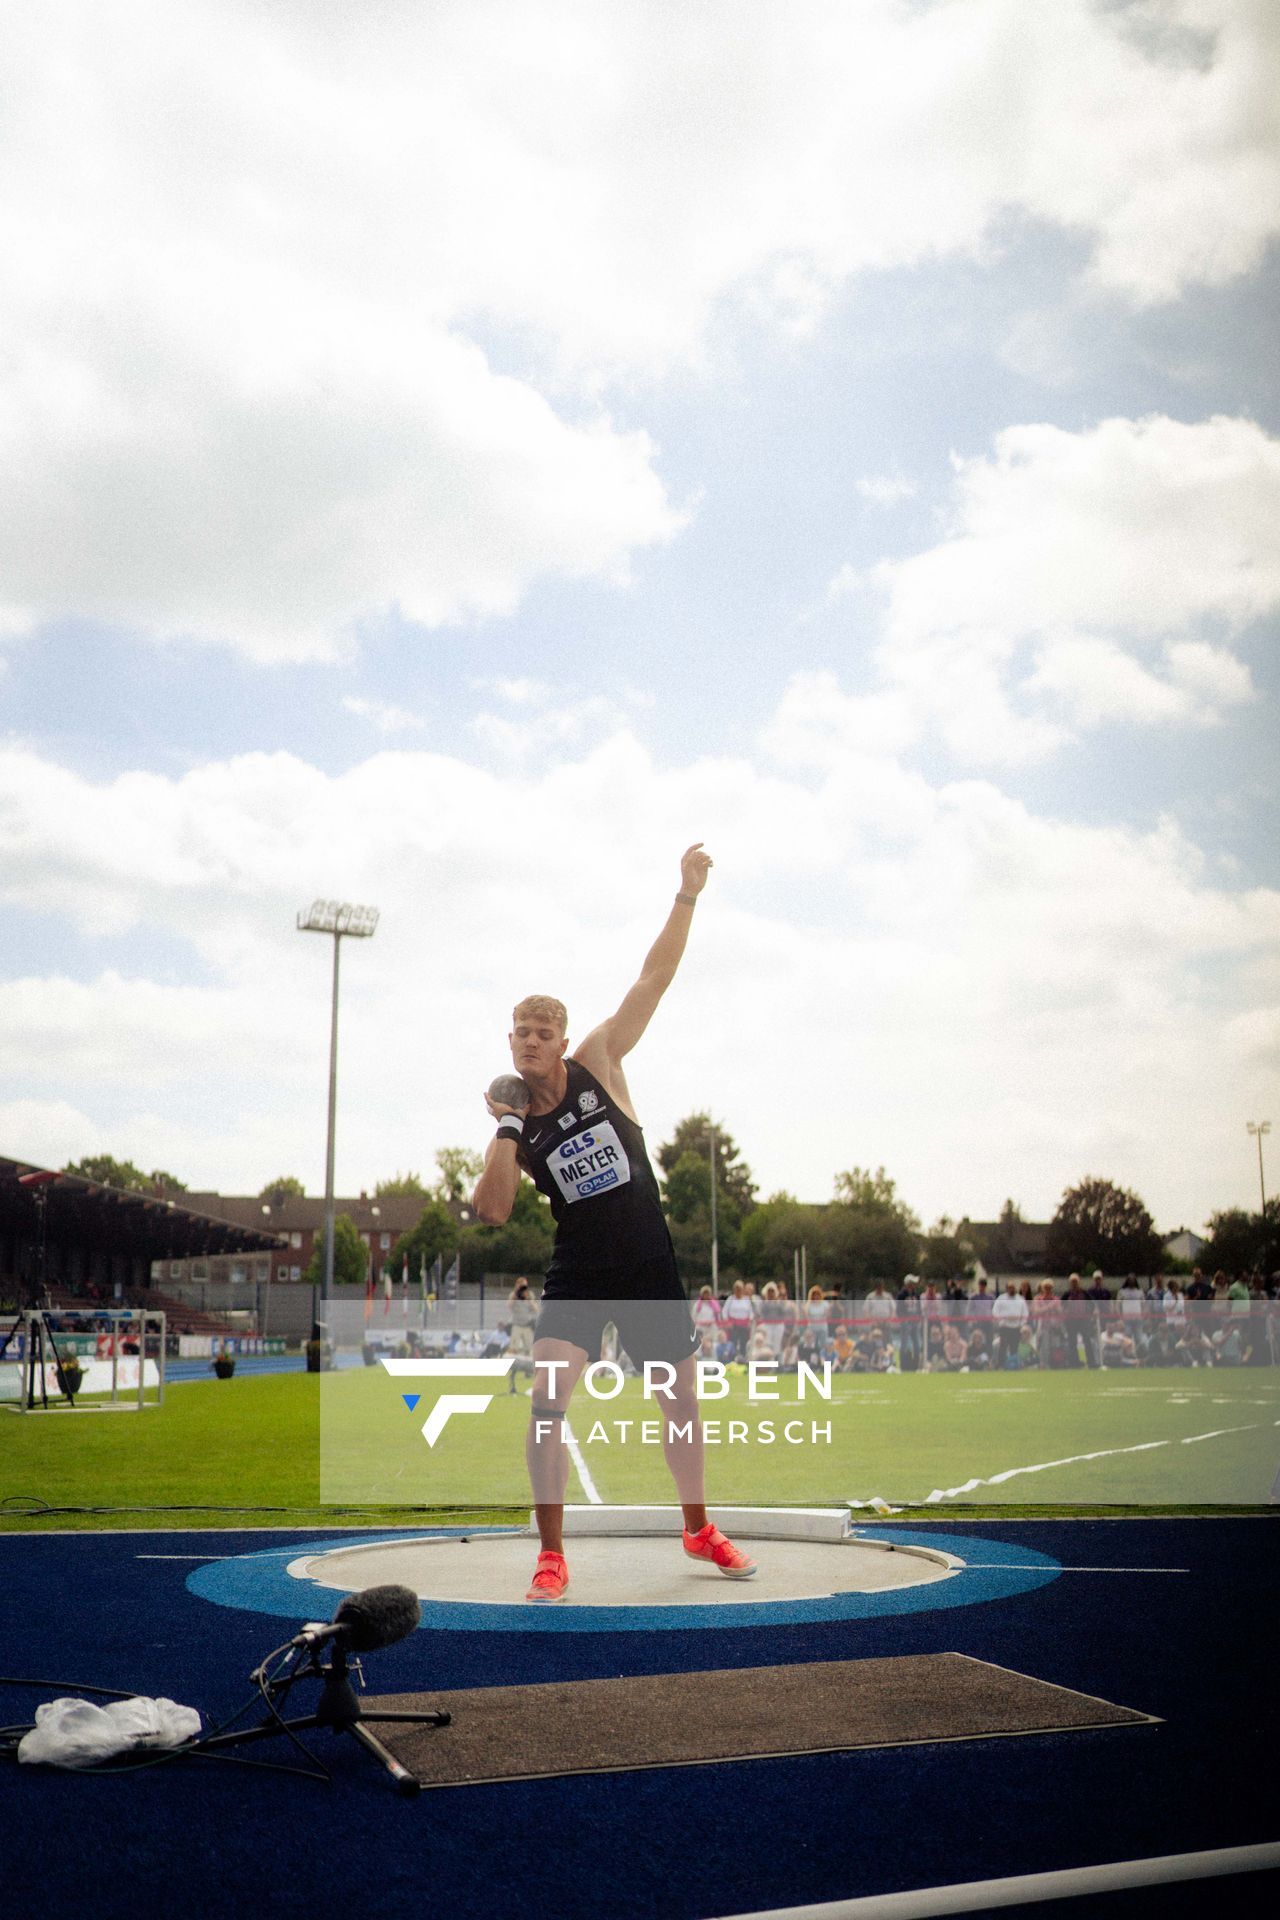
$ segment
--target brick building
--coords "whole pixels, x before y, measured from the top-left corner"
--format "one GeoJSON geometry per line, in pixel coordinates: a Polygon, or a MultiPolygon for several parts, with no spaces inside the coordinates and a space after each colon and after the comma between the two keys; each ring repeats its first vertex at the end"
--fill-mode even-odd
{"type": "MultiPolygon", "coordinates": [[[[160,1262],[153,1267],[153,1279],[160,1285],[196,1282],[299,1282],[306,1270],[316,1241],[323,1238],[324,1196],[296,1195],[279,1191],[265,1196],[226,1196],[213,1192],[183,1194],[183,1204],[244,1229],[279,1236],[281,1243],[270,1253],[243,1254],[234,1252],[160,1262]]],[[[369,1250],[376,1279],[398,1239],[417,1224],[425,1203],[420,1196],[373,1196],[363,1192],[356,1198],[335,1196],[334,1210],[351,1218],[369,1250]]],[[[474,1215],[467,1204],[449,1206],[460,1226],[474,1224],[474,1215]]]]}

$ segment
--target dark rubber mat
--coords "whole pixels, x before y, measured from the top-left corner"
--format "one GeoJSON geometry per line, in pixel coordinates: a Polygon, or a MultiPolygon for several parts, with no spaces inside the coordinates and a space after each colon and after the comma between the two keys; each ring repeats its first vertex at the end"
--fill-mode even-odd
{"type": "Polygon", "coordinates": [[[844,1661],[370,1697],[364,1703],[369,1711],[448,1710],[452,1724],[436,1729],[381,1723],[370,1729],[426,1787],[691,1765],[874,1747],[1149,1724],[1154,1717],[956,1653],[844,1661]]]}

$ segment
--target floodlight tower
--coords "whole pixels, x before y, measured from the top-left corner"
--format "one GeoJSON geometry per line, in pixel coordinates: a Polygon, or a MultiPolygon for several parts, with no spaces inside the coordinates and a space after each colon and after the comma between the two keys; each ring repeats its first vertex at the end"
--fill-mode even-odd
{"type": "Polygon", "coordinates": [[[376,908],[317,898],[308,911],[297,915],[297,930],[329,934],[333,939],[333,966],[324,1227],[324,1257],[321,1287],[321,1306],[327,1306],[333,1283],[334,1255],[334,1193],[339,966],[340,943],[343,937],[372,938],[380,916],[376,908]]]}
{"type": "Polygon", "coordinates": [[[717,1156],[718,1144],[716,1128],[713,1122],[709,1122],[708,1141],[710,1172],[710,1228],[711,1282],[713,1295],[718,1298],[719,1261],[718,1255],[717,1204],[717,1156]]]}
{"type": "Polygon", "coordinates": [[[1255,1136],[1257,1140],[1262,1219],[1265,1227],[1266,1202],[1262,1145],[1263,1137],[1270,1132],[1271,1124],[1269,1120],[1246,1122],[1249,1136],[1255,1136]]]}

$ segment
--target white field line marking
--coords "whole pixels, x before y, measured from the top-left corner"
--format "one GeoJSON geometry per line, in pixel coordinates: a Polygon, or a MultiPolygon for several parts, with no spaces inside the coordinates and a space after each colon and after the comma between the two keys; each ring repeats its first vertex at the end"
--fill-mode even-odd
{"type": "MultiPolygon", "coordinates": [[[[1130,1567],[1104,1567],[1059,1565],[1058,1571],[1065,1573],[1108,1573],[1135,1574],[1187,1574],[1191,1570],[1182,1568],[1130,1567]]],[[[957,1571],[984,1570],[1011,1571],[1012,1563],[979,1563],[966,1561],[957,1571]]]]}
{"type": "Polygon", "coordinates": [[[922,1504],[933,1504],[973,1491],[982,1486],[994,1486],[1006,1483],[1016,1477],[1103,1458],[1163,1448],[1173,1444],[1192,1444],[1197,1441],[1255,1429],[1264,1423],[1251,1423],[1246,1426],[1186,1437],[1179,1442],[1165,1439],[1119,1448],[1101,1450],[1042,1463],[1008,1469],[988,1478],[974,1477],[954,1489],[934,1489],[922,1504]]]}
{"type": "Polygon", "coordinates": [[[1280,1867],[1280,1844],[1266,1843],[1081,1867],[864,1896],[824,1903],[736,1915],[732,1920],[931,1920],[935,1916],[963,1913],[985,1913],[998,1907],[1024,1905],[1143,1886],[1180,1883],[1188,1880],[1280,1867]]]}
{"type": "Polygon", "coordinates": [[[206,1561],[228,1557],[220,1554],[139,1554],[134,1557],[139,1560],[180,1561],[206,1561]]]}
{"type": "Polygon", "coordinates": [[[603,1500],[590,1475],[581,1449],[566,1416],[563,1422],[564,1438],[586,1499],[591,1505],[604,1505],[603,1500]]]}

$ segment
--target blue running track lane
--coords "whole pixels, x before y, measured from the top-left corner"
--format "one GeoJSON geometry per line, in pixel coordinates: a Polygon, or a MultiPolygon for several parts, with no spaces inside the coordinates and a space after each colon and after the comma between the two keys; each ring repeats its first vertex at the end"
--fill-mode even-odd
{"type": "MultiPolygon", "coordinates": [[[[17,1896],[14,1913],[144,1917],[194,1906],[204,1920],[268,1911],[273,1918],[429,1920],[705,1920],[785,1906],[1280,1839],[1277,1749],[1277,1517],[966,1523],[951,1515],[944,1528],[904,1527],[999,1571],[969,1602],[730,1626],[694,1622],[662,1631],[538,1629],[516,1608],[509,1629],[425,1629],[365,1660],[370,1692],[412,1691],[955,1650],[1159,1716],[1157,1725],[437,1791],[405,1803],[352,1740],[309,1736],[335,1778],[331,1786],[187,1760],[130,1776],[86,1777],[1,1763],[0,1887],[17,1896]]],[[[0,1677],[37,1676],[43,1689],[0,1687],[0,1720],[28,1720],[37,1702],[88,1683],[170,1697],[218,1721],[248,1698],[247,1674],[309,1611],[303,1583],[291,1616],[281,1589],[283,1557],[360,1537],[344,1530],[0,1535],[0,1677]]],[[[1076,1900],[1041,1912],[1076,1920],[1274,1913],[1278,1876],[1262,1874],[1076,1900]]],[[[313,1604],[327,1618],[340,1596],[328,1591],[313,1604]]]]}

